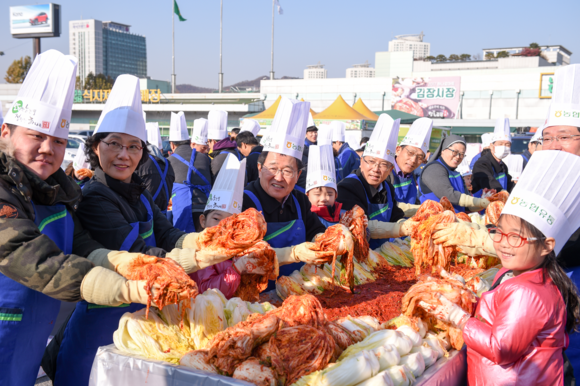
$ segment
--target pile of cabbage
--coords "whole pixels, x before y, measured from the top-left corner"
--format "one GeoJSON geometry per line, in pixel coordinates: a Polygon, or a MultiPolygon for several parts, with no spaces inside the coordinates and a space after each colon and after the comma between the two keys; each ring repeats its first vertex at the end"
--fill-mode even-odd
{"type": "Polygon", "coordinates": [[[133,355],[137,355],[152,359],[161,360],[177,364],[183,355],[192,350],[203,349],[217,333],[240,322],[245,321],[250,314],[257,313],[263,314],[276,308],[269,303],[254,303],[246,302],[238,298],[227,299],[218,289],[209,289],[192,300],[183,317],[183,311],[176,304],[166,306],[161,310],[152,307],[147,318],[145,316],[145,309],[132,313],[125,313],[119,323],[119,328],[113,333],[113,338],[116,348],[123,352],[133,355]]]}
{"type": "MultiPolygon", "coordinates": [[[[409,386],[441,357],[448,355],[449,344],[432,333],[427,331],[426,325],[419,320],[415,324],[419,331],[404,322],[396,330],[386,329],[379,329],[372,332],[363,340],[347,348],[335,363],[323,370],[315,372],[301,378],[292,386],[376,386],[380,385],[395,386],[409,386]]],[[[371,331],[375,328],[369,324],[369,320],[362,320],[350,320],[354,324],[367,324],[366,328],[360,330],[371,331]]],[[[340,324],[345,327],[344,323],[340,324]]]]}
{"type": "MultiPolygon", "coordinates": [[[[285,299],[291,295],[300,295],[305,294],[318,295],[325,291],[333,288],[332,273],[332,265],[327,263],[320,267],[313,265],[305,265],[299,270],[295,270],[291,275],[279,277],[276,283],[276,292],[281,299],[285,299]]],[[[408,238],[404,240],[398,238],[393,242],[386,242],[378,249],[369,251],[369,257],[367,261],[362,264],[354,260],[354,277],[355,285],[360,285],[377,280],[373,274],[375,269],[386,264],[393,266],[413,267],[414,262],[408,238]]],[[[335,274],[334,281],[335,285],[348,286],[345,269],[341,263],[337,261],[335,267],[335,274]]]]}

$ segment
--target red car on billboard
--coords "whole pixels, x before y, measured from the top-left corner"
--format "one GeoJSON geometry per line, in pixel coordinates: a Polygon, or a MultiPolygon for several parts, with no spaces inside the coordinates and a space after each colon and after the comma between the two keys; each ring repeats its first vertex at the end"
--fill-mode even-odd
{"type": "Polygon", "coordinates": [[[48,20],[48,15],[44,12],[40,12],[38,15],[31,19],[30,18],[30,23],[31,25],[46,24],[48,20]]]}

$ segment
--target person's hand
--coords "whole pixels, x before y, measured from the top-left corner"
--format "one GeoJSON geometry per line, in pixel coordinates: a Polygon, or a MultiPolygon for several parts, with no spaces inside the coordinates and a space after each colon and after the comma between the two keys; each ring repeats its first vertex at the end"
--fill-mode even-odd
{"type": "Polygon", "coordinates": [[[233,258],[233,264],[238,273],[243,274],[254,274],[263,275],[267,273],[261,265],[260,267],[260,260],[255,258],[254,252],[243,256],[233,258]]]}
{"type": "Polygon", "coordinates": [[[90,170],[86,168],[81,168],[83,169],[75,170],[74,172],[75,176],[78,180],[82,180],[85,178],[92,178],[93,174],[94,173],[90,170]]]}
{"type": "Polygon", "coordinates": [[[415,221],[413,221],[409,219],[401,223],[400,230],[399,232],[400,236],[408,236],[412,233],[416,226],[418,226],[419,222],[415,221]]]}
{"type": "Polygon", "coordinates": [[[436,245],[441,244],[445,247],[448,246],[462,246],[475,247],[484,246],[485,238],[489,238],[487,231],[476,224],[461,222],[457,222],[455,223],[451,223],[439,224],[434,227],[435,231],[432,236],[433,241],[436,245]]]}
{"type": "Polygon", "coordinates": [[[438,300],[439,304],[430,304],[423,301],[419,301],[419,306],[439,320],[447,323],[451,323],[453,326],[462,330],[469,319],[470,319],[471,315],[464,311],[457,305],[453,303],[439,293],[435,293],[434,296],[435,300],[438,300]]]}

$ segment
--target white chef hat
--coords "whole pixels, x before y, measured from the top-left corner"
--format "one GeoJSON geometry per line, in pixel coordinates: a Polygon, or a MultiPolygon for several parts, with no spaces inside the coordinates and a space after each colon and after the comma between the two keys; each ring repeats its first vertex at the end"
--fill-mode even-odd
{"type": "Polygon", "coordinates": [[[407,134],[403,140],[400,145],[403,146],[412,146],[420,149],[426,154],[429,149],[429,145],[430,141],[433,123],[432,119],[426,118],[420,118],[415,120],[412,125],[407,134]]]}
{"type": "Polygon", "coordinates": [[[159,149],[161,149],[162,145],[162,141],[160,133],[159,126],[157,122],[148,122],[150,123],[146,123],[147,139],[147,140],[151,145],[155,146],[159,149]]]}
{"type": "Polygon", "coordinates": [[[327,145],[332,145],[332,137],[333,131],[329,124],[321,124],[318,130],[317,144],[320,146],[327,145]]]}
{"type": "Polygon", "coordinates": [[[208,115],[208,139],[213,140],[222,140],[227,137],[227,128],[228,114],[226,111],[218,110],[211,110],[208,115]]]}
{"type": "Polygon", "coordinates": [[[194,120],[193,130],[192,133],[191,142],[200,145],[206,145],[208,140],[208,120],[204,118],[201,118],[194,120]]]}
{"type": "Polygon", "coordinates": [[[363,156],[370,156],[383,159],[393,164],[394,166],[397,142],[400,123],[400,119],[394,120],[387,114],[381,114],[373,130],[370,138],[366,145],[363,156]]]}
{"type": "Polygon", "coordinates": [[[329,126],[332,130],[332,141],[335,142],[339,141],[340,142],[346,142],[346,126],[344,122],[340,121],[332,121],[329,126]]]}
{"type": "Polygon", "coordinates": [[[73,166],[75,170],[79,170],[85,168],[90,169],[90,163],[86,160],[85,147],[84,143],[81,142],[78,149],[76,154],[73,160],[73,166]]]}
{"type": "Polygon", "coordinates": [[[246,159],[244,158],[241,162],[232,154],[228,154],[226,159],[211,190],[205,209],[205,211],[210,210],[221,210],[233,214],[237,214],[241,213],[243,198],[244,187],[246,167],[246,159]]]}
{"type": "Polygon", "coordinates": [[[258,122],[258,121],[251,119],[244,119],[241,126],[240,133],[245,131],[249,131],[250,132],[256,137],[259,133],[261,128],[258,122]]]}
{"type": "Polygon", "coordinates": [[[170,127],[169,141],[174,142],[185,141],[190,139],[189,133],[187,127],[185,116],[183,112],[180,112],[176,114],[172,112],[171,114],[170,127]]]}
{"type": "Polygon", "coordinates": [[[336,192],[337,188],[336,173],[332,145],[326,145],[320,146],[314,145],[310,145],[309,151],[307,171],[306,192],[317,187],[328,187],[333,188],[336,192]]]}
{"type": "Polygon", "coordinates": [[[580,201],[578,197],[580,193],[580,157],[563,151],[547,150],[534,153],[518,182],[509,197],[502,213],[518,216],[532,224],[546,236],[555,238],[556,242],[554,252],[558,254],[571,235],[580,227],[580,201]]]}
{"type": "Polygon", "coordinates": [[[553,126],[569,126],[580,127],[580,64],[565,65],[556,70],[552,98],[547,121],[546,120],[545,128],[553,126]]]}
{"type": "Polygon", "coordinates": [[[507,141],[511,142],[510,123],[508,118],[498,118],[495,125],[492,139],[492,143],[498,141],[507,141]]]}
{"type": "Polygon", "coordinates": [[[97,124],[94,134],[101,133],[122,133],[134,136],[145,142],[147,139],[146,127],[142,112],[141,93],[139,79],[132,75],[123,74],[117,77],[97,124]]]}
{"type": "Polygon", "coordinates": [[[489,147],[492,142],[492,139],[494,134],[492,133],[485,133],[481,135],[482,145],[485,149],[485,147],[489,147]]]}
{"type": "Polygon", "coordinates": [[[55,50],[49,50],[36,57],[14,101],[5,118],[5,123],[19,126],[34,130],[48,135],[64,139],[68,138],[76,80],[77,64],[76,58],[61,53],[55,50]]]}
{"type": "Polygon", "coordinates": [[[290,156],[301,159],[304,148],[306,129],[310,105],[310,102],[302,102],[284,97],[281,100],[270,128],[267,133],[263,142],[264,147],[262,151],[269,151],[290,156]]]}
{"type": "Polygon", "coordinates": [[[544,126],[540,126],[542,127],[538,127],[536,131],[530,141],[530,143],[537,142],[541,143],[542,142],[542,138],[544,126]]]}
{"type": "Polygon", "coordinates": [[[311,112],[309,112],[307,126],[307,128],[312,127],[316,127],[316,125],[315,125],[313,117],[311,112]]]}

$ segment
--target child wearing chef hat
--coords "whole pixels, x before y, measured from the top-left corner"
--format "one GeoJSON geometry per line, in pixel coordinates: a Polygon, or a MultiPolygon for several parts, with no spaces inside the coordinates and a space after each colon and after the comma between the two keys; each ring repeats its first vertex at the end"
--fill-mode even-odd
{"type": "Polygon", "coordinates": [[[563,151],[540,151],[531,159],[520,180],[509,197],[502,211],[497,227],[489,229],[489,234],[503,267],[498,272],[491,290],[484,293],[479,300],[473,316],[440,294],[434,296],[440,301],[429,304],[421,301],[420,306],[437,318],[461,330],[467,347],[468,383],[487,385],[504,384],[506,379],[528,379],[531,384],[551,385],[564,384],[564,359],[562,353],[568,346],[568,335],[579,325],[580,301],[577,288],[557,262],[556,257],[574,231],[580,227],[580,173],[580,157],[563,151]]]}
{"type": "Polygon", "coordinates": [[[336,201],[337,197],[337,185],[335,167],[335,160],[332,147],[329,145],[316,146],[310,144],[307,170],[306,193],[311,204],[311,211],[317,214],[321,222],[327,227],[337,224],[340,219],[342,204],[336,201]]]}
{"type": "MultiPolygon", "coordinates": [[[[240,162],[232,153],[228,155],[210,193],[204,213],[200,217],[200,223],[203,229],[219,225],[220,221],[235,214],[241,214],[246,167],[246,158],[240,162]]],[[[218,288],[228,300],[233,297],[240,284],[242,274],[259,274],[264,272],[255,264],[246,264],[253,259],[252,254],[225,261],[198,271],[190,275],[198,285],[200,294],[210,288],[218,288]]]]}

